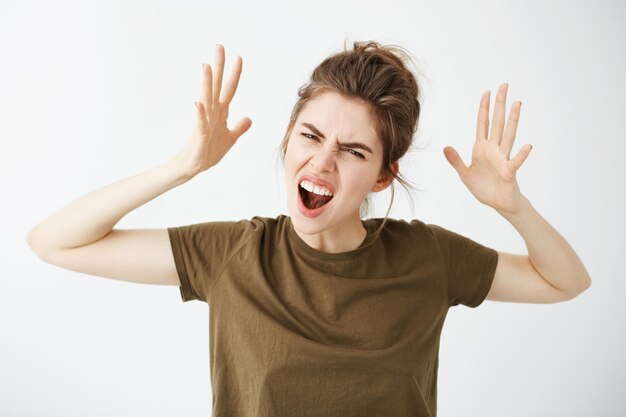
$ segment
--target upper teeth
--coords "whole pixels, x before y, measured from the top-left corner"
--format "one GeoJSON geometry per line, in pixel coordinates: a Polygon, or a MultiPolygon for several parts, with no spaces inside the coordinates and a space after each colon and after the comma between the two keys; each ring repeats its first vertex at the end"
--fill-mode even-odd
{"type": "Polygon", "coordinates": [[[307,180],[305,180],[300,183],[301,187],[310,192],[312,192],[319,195],[331,196],[333,195],[331,191],[325,187],[321,186],[314,185],[313,183],[307,180]]]}

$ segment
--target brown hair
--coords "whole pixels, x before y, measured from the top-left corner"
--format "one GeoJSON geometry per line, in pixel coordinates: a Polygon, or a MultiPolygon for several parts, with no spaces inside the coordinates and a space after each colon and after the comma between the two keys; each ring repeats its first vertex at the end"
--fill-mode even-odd
{"type": "MultiPolygon", "coordinates": [[[[410,193],[409,188],[415,188],[399,171],[395,172],[393,166],[409,149],[416,131],[420,113],[419,89],[415,76],[406,66],[405,61],[412,61],[410,55],[402,47],[394,45],[382,45],[375,41],[354,42],[352,51],[344,47],[344,51],[332,55],[323,60],[313,71],[309,82],[300,87],[298,91],[299,98],[293,108],[286,132],[280,147],[283,164],[290,134],[300,112],[308,101],[325,92],[334,92],[348,98],[364,102],[369,105],[377,134],[383,146],[383,157],[380,175],[387,178],[392,177],[399,182],[410,193]]],[[[394,199],[393,181],[391,187],[391,201],[384,219],[376,234],[380,232],[386,221],[394,199]]],[[[368,195],[359,211],[362,217],[369,212],[370,203],[368,195]]]]}

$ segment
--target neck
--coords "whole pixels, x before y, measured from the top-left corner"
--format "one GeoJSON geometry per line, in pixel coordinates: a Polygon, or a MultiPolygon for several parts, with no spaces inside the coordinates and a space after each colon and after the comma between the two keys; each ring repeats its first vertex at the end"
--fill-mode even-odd
{"type": "Polygon", "coordinates": [[[360,218],[357,217],[354,221],[347,222],[342,224],[315,234],[306,234],[299,232],[295,227],[294,229],[300,238],[311,247],[322,252],[331,253],[341,253],[351,251],[360,247],[367,236],[367,232],[360,218]]]}

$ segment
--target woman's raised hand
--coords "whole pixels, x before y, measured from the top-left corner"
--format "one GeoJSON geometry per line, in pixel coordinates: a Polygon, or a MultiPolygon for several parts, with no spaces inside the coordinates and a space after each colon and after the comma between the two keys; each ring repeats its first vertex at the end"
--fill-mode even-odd
{"type": "Polygon", "coordinates": [[[237,56],[229,79],[222,90],[222,81],[225,59],[224,47],[217,43],[215,51],[215,60],[213,69],[210,65],[203,64],[203,80],[200,101],[196,101],[197,124],[193,133],[185,148],[175,157],[182,166],[189,178],[193,177],[198,174],[217,164],[235,143],[239,137],[249,129],[252,123],[251,119],[244,116],[230,131],[227,126],[227,121],[230,104],[236,91],[242,69],[242,57],[237,56]]]}
{"type": "Polygon", "coordinates": [[[509,113],[508,120],[505,128],[505,109],[508,84],[504,83],[499,86],[496,98],[491,131],[489,131],[489,104],[490,92],[486,91],[482,96],[479,107],[475,142],[473,147],[471,164],[467,167],[454,148],[448,146],[444,148],[444,156],[457,172],[461,180],[473,195],[481,202],[503,213],[514,213],[523,199],[516,178],[516,173],[529,155],[533,145],[527,144],[522,147],[515,157],[510,157],[515,138],[520,115],[521,101],[514,102],[509,113]]]}

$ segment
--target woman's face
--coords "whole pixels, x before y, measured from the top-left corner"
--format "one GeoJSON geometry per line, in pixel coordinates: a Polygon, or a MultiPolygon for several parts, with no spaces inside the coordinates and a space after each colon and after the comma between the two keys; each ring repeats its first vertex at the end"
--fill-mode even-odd
{"type": "Polygon", "coordinates": [[[285,176],[289,211],[294,225],[300,232],[307,234],[316,234],[336,227],[360,223],[359,208],[369,192],[384,189],[388,183],[378,182],[382,163],[382,146],[377,136],[367,105],[357,101],[348,99],[334,92],[325,92],[310,100],[301,111],[292,129],[285,154],[285,176]],[[303,179],[309,180],[303,185],[310,190],[311,186],[325,186],[326,190],[314,189],[320,196],[300,188],[303,179]],[[332,192],[332,199],[317,209],[311,209],[316,198],[318,206],[329,199],[327,191],[332,192]]]}

